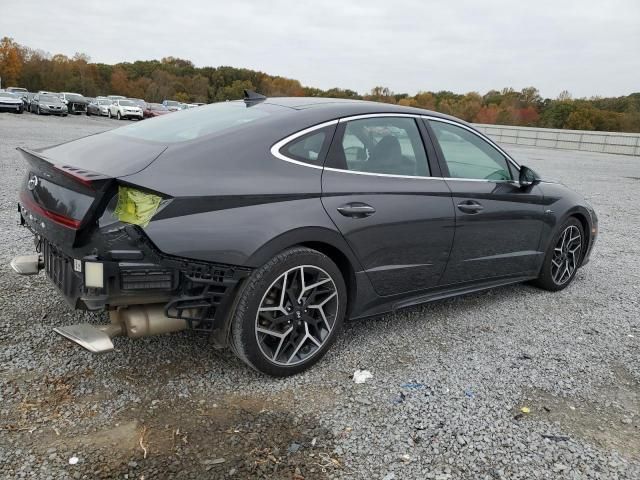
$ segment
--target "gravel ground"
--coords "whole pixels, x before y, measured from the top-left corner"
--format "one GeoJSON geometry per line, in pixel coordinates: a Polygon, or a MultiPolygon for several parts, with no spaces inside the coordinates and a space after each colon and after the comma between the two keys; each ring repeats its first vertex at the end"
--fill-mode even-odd
{"type": "Polygon", "coordinates": [[[441,302],[374,320],[349,323],[331,352],[313,370],[286,380],[269,379],[254,373],[229,354],[212,349],[204,339],[188,332],[134,341],[116,338],[116,352],[95,356],[51,333],[53,327],[74,322],[106,322],[106,316],[72,312],[44,277],[20,277],[10,272],[9,260],[18,253],[32,252],[28,232],[15,226],[16,190],[25,170],[15,146],[46,146],[119,126],[115,120],[80,117],[54,118],[0,113],[0,214],[3,231],[0,253],[0,478],[226,478],[501,479],[640,479],[640,262],[640,158],[506,146],[519,161],[584,193],[600,216],[600,235],[591,263],[579,272],[574,283],[561,293],[547,293],[522,284],[441,302]],[[350,378],[357,368],[370,370],[374,378],[357,385],[350,378]]]}

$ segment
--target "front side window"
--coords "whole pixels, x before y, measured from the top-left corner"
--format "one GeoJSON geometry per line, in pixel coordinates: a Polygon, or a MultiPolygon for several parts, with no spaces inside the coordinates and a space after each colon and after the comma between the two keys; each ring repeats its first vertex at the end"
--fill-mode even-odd
{"type": "Polygon", "coordinates": [[[461,127],[439,121],[429,120],[443,154],[446,165],[449,171],[449,177],[454,178],[480,179],[487,180],[512,180],[507,159],[495,148],[477,135],[461,127]]]}
{"type": "Polygon", "coordinates": [[[332,157],[332,162],[335,167],[351,171],[392,175],[415,176],[429,176],[429,171],[426,154],[416,122],[413,118],[395,117],[373,117],[364,119],[350,121],[346,123],[343,136],[331,153],[332,157]]]}

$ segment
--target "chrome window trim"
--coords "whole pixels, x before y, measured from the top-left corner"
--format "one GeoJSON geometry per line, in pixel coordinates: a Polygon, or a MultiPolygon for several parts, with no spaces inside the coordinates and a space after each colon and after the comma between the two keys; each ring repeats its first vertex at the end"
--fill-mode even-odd
{"type": "Polygon", "coordinates": [[[497,150],[519,171],[520,167],[505,151],[485,135],[459,122],[434,116],[418,114],[402,113],[372,113],[370,114],[362,114],[349,116],[324,122],[307,128],[286,137],[277,142],[271,147],[270,151],[273,156],[286,162],[306,167],[340,173],[370,176],[395,178],[452,181],[467,181],[482,182],[505,183],[517,183],[517,180],[499,180],[446,177],[418,176],[387,174],[368,172],[354,171],[314,165],[290,158],[280,152],[284,146],[295,139],[319,129],[332,125],[360,119],[383,117],[396,117],[422,119],[437,121],[451,124],[469,131],[488,143],[497,150]]]}
{"type": "Polygon", "coordinates": [[[379,117],[383,118],[386,117],[419,118],[422,116],[417,114],[397,113],[375,113],[371,114],[362,114],[339,118],[339,123],[344,123],[350,121],[371,118],[375,118],[379,117]]]}
{"type": "Polygon", "coordinates": [[[336,119],[312,126],[288,136],[277,142],[272,146],[270,151],[272,155],[281,160],[291,163],[303,166],[322,170],[325,167],[307,163],[288,157],[280,152],[280,151],[285,145],[298,138],[314,131],[328,126],[337,124],[340,120],[336,119]]]}
{"type": "Polygon", "coordinates": [[[390,174],[386,174],[371,172],[366,172],[351,170],[346,170],[329,167],[324,167],[324,170],[333,172],[342,173],[383,177],[398,178],[413,179],[444,180],[444,177],[419,176],[390,174]]]}

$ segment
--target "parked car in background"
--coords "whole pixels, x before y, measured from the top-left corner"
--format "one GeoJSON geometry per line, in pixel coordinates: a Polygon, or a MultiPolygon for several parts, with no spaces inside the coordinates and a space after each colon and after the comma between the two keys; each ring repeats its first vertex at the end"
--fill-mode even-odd
{"type": "Polygon", "coordinates": [[[131,100],[127,99],[118,99],[113,102],[109,107],[108,114],[109,118],[116,118],[120,120],[127,118],[131,119],[135,118],[141,120],[143,119],[143,110],[138,106],[131,100]]]}
{"type": "Polygon", "coordinates": [[[144,108],[145,110],[147,104],[145,100],[134,98],[128,98],[128,99],[138,106],[144,111],[144,108]]]}
{"type": "Polygon", "coordinates": [[[0,111],[7,111],[15,113],[22,113],[24,109],[23,101],[21,97],[16,94],[6,91],[0,93],[0,111]]]}
{"type": "Polygon", "coordinates": [[[4,90],[7,92],[13,93],[21,95],[29,92],[28,91],[26,88],[20,87],[9,87],[4,90]]]}
{"type": "Polygon", "coordinates": [[[28,111],[32,99],[35,94],[31,92],[27,92],[22,94],[23,106],[24,111],[28,111]]]}
{"type": "Polygon", "coordinates": [[[169,111],[177,111],[181,110],[181,102],[176,101],[172,100],[165,100],[161,103],[166,107],[167,107],[169,111]]]}
{"type": "Polygon", "coordinates": [[[170,113],[167,107],[161,104],[157,103],[146,103],[146,107],[143,111],[143,118],[151,118],[163,115],[170,113]]]}
{"type": "Polygon", "coordinates": [[[106,98],[97,97],[94,101],[89,103],[87,107],[87,116],[93,115],[104,116],[108,116],[109,107],[112,103],[112,101],[106,98]]]}
{"type": "Polygon", "coordinates": [[[61,99],[68,109],[68,113],[75,114],[86,113],[87,107],[88,102],[86,98],[80,94],[71,92],[62,92],[59,94],[61,99]]]}
{"type": "Polygon", "coordinates": [[[58,96],[54,94],[35,94],[30,103],[29,111],[38,115],[45,114],[52,114],[56,115],[67,116],[68,112],[68,108],[58,96]]]}
{"type": "Polygon", "coordinates": [[[124,99],[126,99],[126,97],[118,95],[108,95],[106,98],[113,100],[124,99]]]}

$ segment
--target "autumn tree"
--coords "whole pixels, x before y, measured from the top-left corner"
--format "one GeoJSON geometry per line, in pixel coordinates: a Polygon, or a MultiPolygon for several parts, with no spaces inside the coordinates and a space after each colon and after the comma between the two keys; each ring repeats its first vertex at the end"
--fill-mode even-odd
{"type": "Polygon", "coordinates": [[[195,102],[223,101],[242,98],[244,89],[253,90],[268,96],[301,96],[363,99],[438,111],[478,123],[633,132],[640,132],[640,92],[618,97],[592,97],[588,99],[574,99],[566,89],[555,99],[543,98],[535,87],[529,86],[519,91],[511,87],[490,90],[483,95],[473,91],[464,95],[446,90],[436,91],[422,90],[414,95],[394,92],[388,87],[376,86],[363,96],[354,90],[340,88],[322,89],[303,85],[297,80],[250,69],[228,66],[210,67],[197,67],[189,60],[169,56],[156,60],[140,60],[112,65],[92,62],[89,56],[79,52],[71,57],[61,54],[52,54],[20,45],[6,37],[0,40],[0,74],[4,86],[22,86],[32,91],[74,91],[90,96],[115,93],[157,102],[167,99],[195,102]]]}
{"type": "Polygon", "coordinates": [[[0,79],[1,77],[3,87],[16,86],[18,85],[23,66],[23,62],[20,45],[18,45],[12,38],[4,37],[0,41],[0,79]]]}

